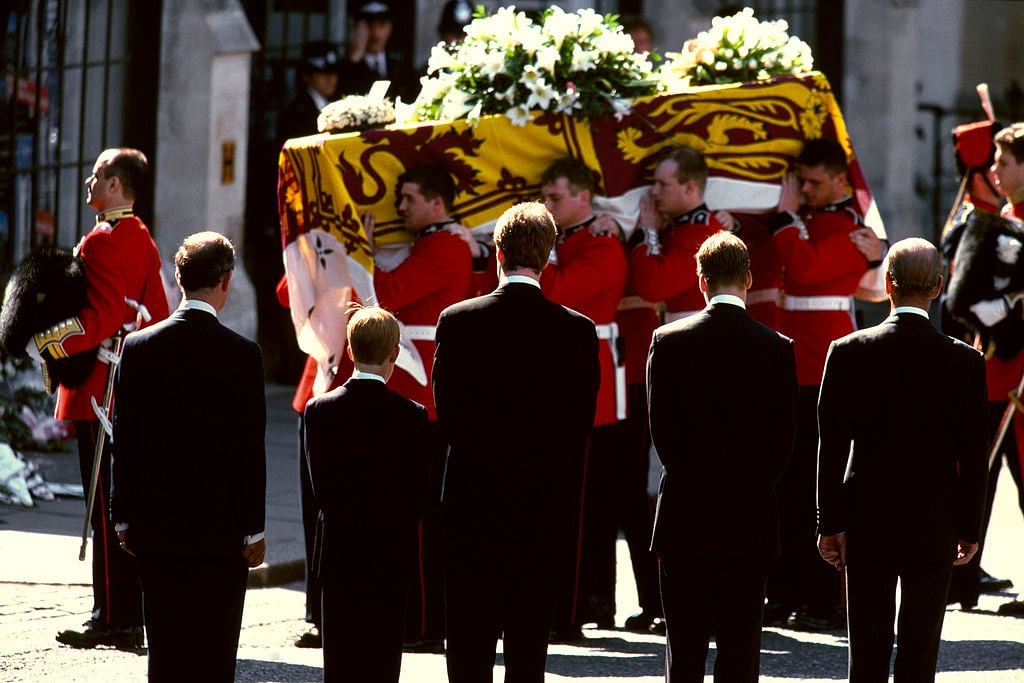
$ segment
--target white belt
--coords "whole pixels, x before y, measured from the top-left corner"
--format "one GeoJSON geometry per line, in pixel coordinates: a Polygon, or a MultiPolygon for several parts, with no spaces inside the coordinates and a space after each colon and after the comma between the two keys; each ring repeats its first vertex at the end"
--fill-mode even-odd
{"type": "Polygon", "coordinates": [[[784,310],[793,311],[848,311],[852,309],[852,297],[846,296],[800,296],[788,295],[783,292],[780,296],[781,306],[784,310]]]}
{"type": "Polygon", "coordinates": [[[616,413],[616,420],[626,420],[626,394],[625,359],[619,357],[617,342],[619,335],[617,323],[613,323],[595,325],[599,340],[608,340],[612,353],[614,370],[616,413]]]}
{"type": "Polygon", "coordinates": [[[765,303],[778,303],[780,290],[777,288],[768,288],[747,292],[746,301],[746,305],[753,305],[765,303]]]}
{"type": "Polygon", "coordinates": [[[639,296],[633,295],[630,296],[622,297],[617,307],[617,311],[622,311],[638,309],[657,309],[657,304],[646,300],[639,296]]]}
{"type": "Polygon", "coordinates": [[[410,340],[435,341],[436,326],[428,325],[404,325],[402,331],[405,337],[410,340]]]}
{"type": "Polygon", "coordinates": [[[663,322],[668,323],[683,319],[701,312],[701,310],[691,310],[687,311],[666,311],[663,322]]]}

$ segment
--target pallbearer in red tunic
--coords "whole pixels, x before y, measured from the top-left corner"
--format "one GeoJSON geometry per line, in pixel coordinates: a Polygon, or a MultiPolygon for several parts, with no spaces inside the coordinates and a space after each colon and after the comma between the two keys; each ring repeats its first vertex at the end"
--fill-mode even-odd
{"type": "MultiPolygon", "coordinates": [[[[430,493],[421,524],[420,549],[406,622],[407,648],[443,652],[444,613],[442,535],[440,512],[441,482],[447,446],[437,422],[431,383],[435,329],[441,310],[466,298],[469,291],[472,272],[471,253],[464,239],[450,230],[456,223],[449,215],[455,194],[454,181],[445,169],[433,166],[421,166],[406,171],[397,180],[398,209],[407,229],[416,236],[410,252],[395,268],[384,270],[379,259],[374,271],[374,286],[379,305],[393,313],[402,325],[403,354],[413,350],[418,353],[419,364],[398,365],[388,383],[388,388],[425,406],[429,415],[428,429],[433,441],[433,452],[430,493]]],[[[364,216],[364,228],[372,249],[375,245],[373,215],[364,216]]]]}
{"type": "Polygon", "coordinates": [[[782,553],[779,566],[769,579],[767,619],[807,630],[825,630],[845,625],[840,576],[819,558],[815,545],[817,427],[816,404],[829,342],[854,331],[853,296],[869,264],[850,236],[864,224],[848,194],[848,168],[845,150],[834,140],[807,141],[797,161],[797,175],[785,178],[777,214],[766,218],[783,270],[779,331],[793,340],[800,389],[798,431],[793,455],[779,487],[782,553]]]}
{"type": "Polygon", "coordinates": [[[641,200],[641,209],[637,229],[644,235],[644,241],[632,249],[630,256],[631,273],[638,294],[647,301],[665,303],[665,322],[671,322],[702,310],[705,304],[698,285],[695,256],[699,247],[707,237],[724,228],[703,202],[708,170],[703,157],[694,149],[682,146],[671,148],[656,165],[653,186],[649,196],[641,200]]]}
{"type": "Polygon", "coordinates": [[[548,265],[541,274],[541,289],[547,298],[587,316],[595,323],[600,343],[601,378],[592,434],[582,476],[580,543],[577,567],[565,569],[574,580],[567,579],[564,596],[556,613],[554,640],[577,640],[581,624],[592,622],[614,626],[614,546],[617,527],[609,489],[616,475],[613,456],[609,449],[608,429],[625,417],[625,370],[618,346],[618,332],[615,316],[626,278],[626,257],[616,234],[596,234],[589,229],[596,219],[591,207],[595,183],[592,171],[579,160],[564,158],[553,163],[542,176],[541,187],[545,205],[554,217],[560,233],[548,265]]]}

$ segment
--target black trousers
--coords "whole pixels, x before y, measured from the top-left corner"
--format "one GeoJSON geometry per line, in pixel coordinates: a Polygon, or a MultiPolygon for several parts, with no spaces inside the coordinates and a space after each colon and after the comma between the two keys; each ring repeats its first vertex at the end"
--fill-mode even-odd
{"type": "Polygon", "coordinates": [[[951,560],[927,563],[897,562],[882,556],[847,561],[847,602],[849,633],[849,680],[853,683],[884,683],[888,681],[894,640],[893,627],[896,623],[896,656],[893,670],[895,683],[926,683],[934,680],[947,594],[952,567],[951,560]],[[896,615],[896,598],[897,580],[900,586],[901,597],[898,621],[896,615]]]}
{"type": "Polygon", "coordinates": [[[445,619],[444,534],[441,504],[441,493],[447,448],[447,443],[438,421],[428,421],[428,431],[430,438],[431,462],[429,476],[429,491],[418,533],[418,544],[415,560],[408,575],[408,593],[405,624],[405,637],[407,641],[428,640],[443,640],[445,636],[445,619]]]}
{"type": "MultiPolygon", "coordinates": [[[[982,526],[978,551],[968,564],[954,567],[949,592],[949,601],[976,604],[980,590],[979,582],[982,557],[999,475],[1004,463],[1014,481],[1017,493],[1018,506],[1024,515],[1024,487],[1022,483],[1021,470],[1015,431],[1012,422],[1003,440],[997,457],[993,459],[988,476],[986,503],[982,526]]],[[[1004,401],[995,402],[989,401],[990,441],[993,442],[1008,402],[1004,401]]],[[[1016,415],[1013,420],[1024,419],[1024,416],[1016,415]]]]}
{"type": "Polygon", "coordinates": [[[798,424],[793,453],[780,481],[778,491],[780,522],[780,537],[782,553],[770,572],[767,588],[769,602],[783,605],[793,610],[805,609],[814,616],[828,616],[841,604],[842,577],[833,567],[822,560],[817,550],[816,539],[817,442],[818,436],[816,408],[819,386],[800,386],[798,402],[798,424]]]}
{"type": "Polygon", "coordinates": [[[322,626],[321,609],[321,585],[315,569],[313,556],[315,536],[319,509],[313,490],[307,460],[305,456],[304,439],[303,414],[298,415],[298,436],[300,503],[305,555],[304,575],[305,579],[305,620],[318,628],[322,626]]]}
{"type": "MultiPolygon", "coordinates": [[[[93,617],[100,625],[118,627],[134,627],[143,625],[142,593],[136,559],[120,549],[113,522],[109,518],[109,499],[111,476],[110,440],[106,439],[102,454],[95,498],[90,522],[93,531],[92,540],[93,617]]],[[[96,440],[101,428],[97,420],[74,421],[83,487],[87,502],[91,483],[96,440]]]]}
{"type": "Polygon", "coordinates": [[[409,553],[381,552],[379,539],[374,543],[363,543],[353,538],[343,554],[322,558],[322,637],[325,683],[342,683],[348,681],[364,683],[399,683],[404,631],[409,553]]]}
{"type": "Polygon", "coordinates": [[[567,533],[560,538],[545,538],[542,532],[509,534],[478,523],[466,514],[463,519],[450,517],[445,541],[447,617],[447,646],[446,659],[449,683],[479,683],[492,680],[497,640],[502,637],[506,683],[543,683],[548,645],[561,569],[568,554],[567,533]]]}
{"type": "Polygon", "coordinates": [[[190,681],[218,682],[229,683],[233,681],[248,572],[239,541],[238,549],[217,557],[178,555],[169,558],[164,552],[139,552],[139,569],[143,587],[148,651],[148,674],[150,683],[190,681]],[[182,572],[183,567],[193,568],[182,572]]]}
{"type": "Polygon", "coordinates": [[[659,558],[662,600],[667,629],[666,660],[666,683],[703,683],[711,633],[715,634],[717,654],[714,665],[714,681],[721,683],[742,683],[758,681],[765,586],[769,561],[745,557],[711,557],[672,554],[662,551],[659,558]]]}
{"type": "Polygon", "coordinates": [[[594,428],[588,458],[581,554],[579,624],[615,616],[616,544],[620,528],[627,543],[640,606],[646,612],[656,616],[661,613],[656,556],[650,549],[653,526],[653,504],[647,490],[650,446],[645,385],[635,383],[627,388],[627,420],[594,428]]]}

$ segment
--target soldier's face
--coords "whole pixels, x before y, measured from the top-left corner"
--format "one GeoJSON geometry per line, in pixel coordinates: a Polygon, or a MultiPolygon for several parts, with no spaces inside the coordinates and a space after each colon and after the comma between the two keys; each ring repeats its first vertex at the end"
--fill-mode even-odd
{"type": "Polygon", "coordinates": [[[401,185],[399,193],[399,202],[398,211],[404,222],[406,228],[413,232],[418,232],[441,220],[444,216],[443,202],[440,198],[428,199],[423,195],[418,184],[406,182],[401,185]],[[439,214],[439,204],[441,209],[439,214]]]}
{"type": "Polygon", "coordinates": [[[669,216],[676,216],[687,212],[697,207],[703,200],[702,194],[699,190],[695,181],[691,180],[680,182],[677,175],[679,166],[675,160],[665,160],[658,164],[655,171],[650,195],[654,202],[656,210],[660,213],[669,216]]]}
{"type": "Polygon", "coordinates": [[[555,219],[557,227],[564,229],[580,223],[588,218],[591,214],[590,201],[590,193],[584,189],[574,194],[566,178],[562,177],[551,183],[544,185],[541,190],[544,203],[555,219]]]}
{"type": "Polygon", "coordinates": [[[992,170],[994,176],[996,189],[1002,196],[1009,196],[1024,186],[1024,163],[1018,162],[1010,151],[1004,150],[1001,145],[997,145],[992,170]]]}
{"type": "Polygon", "coordinates": [[[841,200],[846,194],[846,173],[833,174],[821,165],[816,166],[798,165],[797,170],[804,202],[808,206],[814,208],[822,208],[841,200]]]}
{"type": "Polygon", "coordinates": [[[110,181],[106,174],[106,165],[113,156],[104,152],[95,162],[91,175],[85,180],[87,205],[99,212],[108,209],[110,181]]]}

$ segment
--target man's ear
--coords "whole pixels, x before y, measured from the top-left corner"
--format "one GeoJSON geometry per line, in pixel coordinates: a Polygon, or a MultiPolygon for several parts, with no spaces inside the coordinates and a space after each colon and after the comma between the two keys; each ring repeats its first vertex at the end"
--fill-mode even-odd
{"type": "Polygon", "coordinates": [[[233,271],[229,269],[222,277],[220,284],[221,289],[225,292],[229,290],[231,278],[233,271]]]}
{"type": "Polygon", "coordinates": [[[397,346],[394,348],[390,357],[390,362],[395,363],[400,352],[400,346],[395,345],[397,346]]]}

